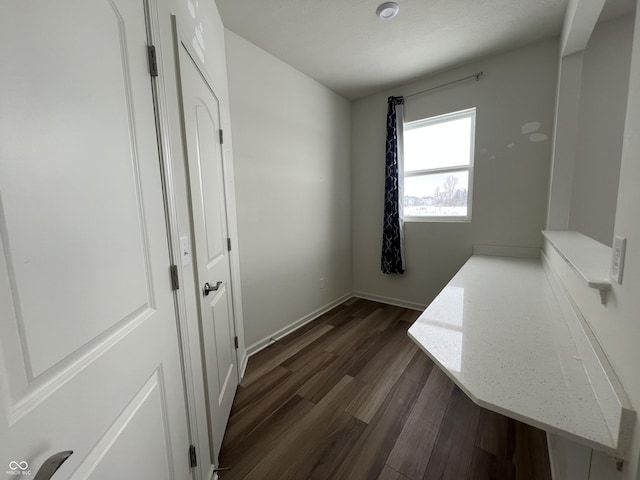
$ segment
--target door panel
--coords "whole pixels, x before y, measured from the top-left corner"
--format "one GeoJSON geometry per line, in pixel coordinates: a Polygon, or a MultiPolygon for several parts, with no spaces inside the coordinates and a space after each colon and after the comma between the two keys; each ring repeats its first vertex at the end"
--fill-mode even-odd
{"type": "MultiPolygon", "coordinates": [[[[223,224],[224,202],[224,191],[212,191],[202,195],[203,218],[205,227],[207,243],[207,257],[210,264],[224,260],[226,242],[225,231],[223,224]]],[[[217,122],[211,115],[218,112],[209,112],[207,105],[196,105],[195,113],[198,147],[198,159],[221,159],[217,151],[220,147],[216,141],[218,133],[217,122]]],[[[199,175],[202,180],[207,180],[207,185],[223,185],[222,166],[222,161],[199,161],[198,166],[200,170],[199,175]]],[[[217,98],[213,103],[217,111],[217,98]]],[[[201,184],[201,190],[205,191],[204,185],[201,184]]]]}
{"type": "Polygon", "coordinates": [[[228,320],[230,316],[229,308],[228,307],[230,300],[226,286],[223,285],[221,290],[211,304],[213,323],[215,331],[213,338],[216,344],[208,350],[214,351],[216,358],[218,383],[217,381],[218,403],[222,404],[224,400],[222,396],[226,390],[226,385],[229,380],[229,376],[233,369],[232,348],[228,340],[231,336],[228,320]]]}
{"type": "Polygon", "coordinates": [[[187,149],[187,159],[194,233],[196,277],[201,288],[206,282],[214,286],[221,281],[219,289],[206,295],[200,294],[200,320],[207,391],[207,397],[211,459],[217,460],[238,382],[236,355],[234,345],[235,332],[231,291],[229,253],[227,249],[227,223],[222,150],[219,138],[220,120],[220,109],[218,98],[189,55],[184,44],[180,44],[179,53],[184,125],[187,149]]]}
{"type": "MultiPolygon", "coordinates": [[[[10,461],[28,461],[34,474],[42,461],[55,452],[71,449],[75,452],[54,478],[88,478],[106,478],[109,467],[131,464],[141,452],[158,460],[156,478],[185,478],[190,474],[185,452],[188,442],[173,296],[168,273],[169,257],[150,79],[146,59],[145,10],[143,0],[61,0],[54,2],[12,0],[5,2],[0,20],[0,60],[4,66],[0,107],[0,473],[10,461]]],[[[118,468],[118,478],[140,478],[140,471],[125,472],[118,468]]]]}
{"type": "Polygon", "coordinates": [[[168,480],[173,478],[170,466],[170,441],[168,434],[165,403],[161,372],[156,371],[116,420],[87,457],[80,468],[73,473],[72,480],[90,478],[94,480],[112,480],[116,471],[118,478],[140,479],[141,470],[144,470],[144,477],[156,480],[168,480]]]}
{"type": "Polygon", "coordinates": [[[23,61],[19,69],[7,69],[14,88],[3,103],[10,111],[18,112],[17,123],[9,132],[19,132],[19,139],[2,138],[3,157],[11,161],[2,171],[3,178],[30,178],[26,183],[3,181],[2,198],[4,243],[7,250],[15,311],[27,378],[32,380],[106,330],[127,319],[131,320],[149,306],[150,289],[139,185],[137,150],[133,142],[134,116],[130,99],[131,81],[123,54],[127,49],[121,17],[115,6],[105,0],[84,6],[78,5],[80,18],[87,18],[84,29],[75,26],[73,33],[93,42],[71,42],[65,31],[71,20],[53,11],[54,19],[38,15],[37,27],[47,39],[47,50],[65,52],[51,71],[54,77],[42,82],[42,66],[33,61],[23,61]],[[75,129],[75,123],[89,121],[89,115],[100,120],[93,128],[75,129]],[[92,48],[107,53],[98,61],[86,62],[92,48]],[[72,264],[74,269],[64,283],[57,280],[72,264]],[[105,287],[118,301],[104,302],[105,287]],[[92,255],[92,262],[82,263],[75,261],[83,255],[92,255]],[[89,222],[91,228],[79,229],[78,219],[89,222]],[[34,143],[32,135],[35,131],[44,133],[34,143]],[[119,281],[124,274],[130,280],[125,284],[119,281]],[[49,190],[52,197],[38,201],[49,190]],[[66,335],[69,328],[76,333],[72,336],[66,335]],[[81,321],[90,315],[92,322],[81,321]],[[48,288],[33,288],[45,284],[48,288]]]}

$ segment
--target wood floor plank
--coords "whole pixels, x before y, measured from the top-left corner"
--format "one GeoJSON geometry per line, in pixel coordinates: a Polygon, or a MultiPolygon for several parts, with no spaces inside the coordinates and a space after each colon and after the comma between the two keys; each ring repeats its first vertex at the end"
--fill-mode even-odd
{"type": "Polygon", "coordinates": [[[500,458],[478,447],[474,447],[471,462],[466,477],[467,480],[516,480],[516,469],[514,464],[504,458],[500,458]]]}
{"type": "Polygon", "coordinates": [[[384,467],[385,460],[392,449],[418,396],[421,387],[417,384],[399,377],[397,382],[360,438],[349,454],[334,473],[332,479],[337,480],[367,480],[377,478],[384,467]]]}
{"type": "Polygon", "coordinates": [[[509,419],[501,415],[491,411],[483,409],[480,414],[479,424],[476,441],[476,445],[483,450],[497,457],[512,460],[512,455],[508,454],[510,450],[509,446],[510,442],[514,442],[515,438],[510,437],[508,425],[509,419]]]}
{"type": "Polygon", "coordinates": [[[516,426],[516,436],[514,458],[514,462],[516,466],[516,476],[518,480],[551,480],[549,459],[546,447],[546,435],[543,431],[529,427],[517,421],[516,426]]]}
{"type": "Polygon", "coordinates": [[[401,321],[410,322],[412,325],[423,312],[418,310],[406,309],[405,310],[405,311],[401,318],[401,321]]]}
{"type": "Polygon", "coordinates": [[[397,472],[387,465],[384,465],[383,469],[377,479],[378,480],[411,480],[397,472]]]}
{"type": "Polygon", "coordinates": [[[438,368],[433,368],[431,373],[418,398],[386,462],[393,469],[412,479],[422,479],[425,473],[450,401],[454,386],[452,381],[438,368]]]}
{"type": "Polygon", "coordinates": [[[344,424],[342,429],[327,437],[318,450],[322,452],[308,476],[308,480],[331,480],[333,477],[333,471],[342,463],[362,434],[367,425],[355,418],[343,412],[339,415],[344,419],[344,424]]]}
{"type": "Polygon", "coordinates": [[[356,377],[370,384],[370,394],[358,405],[351,405],[347,412],[365,422],[369,423],[413,357],[418,348],[406,335],[406,327],[400,326],[387,331],[390,337],[385,345],[356,377]]]}
{"type": "Polygon", "coordinates": [[[234,417],[234,421],[229,422],[225,436],[229,441],[233,441],[239,438],[248,436],[256,427],[284,404],[311,378],[318,374],[321,370],[336,359],[335,355],[328,352],[323,352],[317,356],[302,369],[288,377],[274,389],[272,390],[263,397],[257,398],[251,404],[251,408],[246,408],[243,414],[234,417]]]}
{"type": "Polygon", "coordinates": [[[437,437],[435,446],[430,456],[424,479],[459,480],[465,478],[471,461],[475,443],[476,431],[479,421],[480,408],[470,400],[468,396],[457,387],[454,387],[446,413],[437,437]]]}
{"type": "Polygon", "coordinates": [[[341,332],[344,326],[336,327],[305,347],[301,350],[281,363],[281,366],[291,371],[297,371],[304,367],[315,355],[323,351],[327,351],[325,347],[332,342],[334,338],[341,335],[341,332]]]}
{"type": "Polygon", "coordinates": [[[401,351],[395,359],[389,363],[377,380],[373,382],[369,382],[370,389],[368,395],[358,404],[353,404],[349,407],[348,412],[365,423],[369,423],[375,415],[387,396],[401,376],[403,370],[409,362],[414,352],[410,350],[408,351],[401,351]]]}
{"type": "Polygon", "coordinates": [[[385,375],[390,363],[393,361],[394,365],[403,364],[402,369],[399,373],[400,375],[418,349],[417,345],[408,337],[407,332],[408,326],[398,324],[392,326],[384,332],[384,334],[380,339],[379,345],[375,347],[375,356],[370,359],[365,366],[356,376],[362,380],[372,383],[376,382],[385,375]],[[407,355],[409,353],[411,354],[406,362],[398,362],[398,358],[399,354],[407,355]]]}
{"type": "Polygon", "coordinates": [[[285,345],[293,341],[306,334],[308,331],[321,324],[325,324],[334,326],[347,322],[353,318],[352,314],[354,309],[355,308],[344,303],[321,315],[317,318],[292,332],[278,341],[284,345],[285,345]]]}
{"type": "Polygon", "coordinates": [[[328,320],[334,315],[340,315],[343,308],[338,309],[340,310],[335,311],[333,310],[303,325],[287,335],[279,339],[278,343],[285,346],[297,340],[301,337],[305,335],[311,330],[323,324],[327,324],[328,320]]]}
{"type": "Polygon", "coordinates": [[[357,377],[360,373],[378,353],[384,346],[390,337],[388,331],[374,331],[373,333],[365,338],[350,352],[340,356],[351,359],[350,360],[348,371],[349,376],[357,377]]]}
{"type": "Polygon", "coordinates": [[[298,393],[316,404],[344,375],[354,376],[353,372],[357,372],[362,368],[361,365],[366,365],[368,359],[375,355],[375,351],[371,351],[377,343],[378,338],[382,336],[381,332],[376,332],[376,335],[364,338],[349,354],[339,355],[335,362],[321,372],[302,387],[298,393]]]}
{"type": "Polygon", "coordinates": [[[240,413],[246,408],[250,406],[257,398],[261,398],[280,385],[287,377],[291,376],[292,372],[280,366],[277,366],[269,372],[269,375],[263,375],[247,387],[238,387],[233,403],[231,414],[231,418],[240,413]]]}
{"type": "Polygon", "coordinates": [[[370,335],[375,335],[379,333],[367,319],[357,319],[350,317],[350,321],[336,325],[333,329],[317,339],[295,354],[283,362],[281,365],[293,371],[298,370],[314,356],[316,352],[323,350],[329,351],[338,354],[342,353],[336,346],[348,341],[352,349],[364,341],[370,335]]]}
{"type": "Polygon", "coordinates": [[[384,315],[385,311],[380,308],[365,318],[352,318],[350,322],[342,326],[341,330],[341,335],[335,337],[331,343],[325,346],[326,350],[338,354],[342,354],[349,350],[353,344],[361,342],[364,337],[376,331],[376,325],[377,315],[384,315]]]}
{"type": "MultiPolygon", "coordinates": [[[[327,454],[336,448],[331,443],[337,439],[347,439],[353,436],[359,437],[362,426],[356,427],[356,432],[351,431],[357,423],[348,415],[344,413],[345,406],[357,392],[360,387],[357,383],[352,382],[352,377],[344,376],[331,391],[300,420],[297,428],[285,434],[274,447],[270,455],[266,457],[260,462],[244,477],[248,480],[262,480],[266,478],[278,478],[284,480],[306,479],[323,458],[325,464],[321,469],[330,475],[333,466],[326,463],[330,460],[327,454]]],[[[322,473],[319,468],[318,474],[322,473]]]]}
{"type": "Polygon", "coordinates": [[[242,384],[246,378],[247,375],[254,369],[264,364],[267,364],[275,366],[279,364],[274,362],[274,358],[278,357],[285,348],[286,347],[279,342],[274,342],[265,348],[254,354],[249,358],[243,380],[242,384]]]}
{"type": "Polygon", "coordinates": [[[364,301],[359,304],[357,308],[353,309],[352,316],[356,318],[365,318],[378,309],[382,308],[386,308],[387,305],[378,302],[368,301],[364,301]]]}
{"type": "MultiPolygon", "coordinates": [[[[512,462],[514,461],[516,444],[516,427],[517,421],[511,418],[507,418],[507,453],[506,458],[512,462]]],[[[546,441],[545,443],[545,449],[546,447],[546,441]]]]}
{"type": "Polygon", "coordinates": [[[222,467],[231,466],[232,470],[223,474],[224,480],[241,480],[265,457],[269,455],[274,445],[279,439],[298,426],[300,421],[310,412],[315,405],[299,396],[295,395],[286,402],[257,428],[252,433],[250,437],[246,437],[234,442],[225,436],[219,459],[222,467]]]}
{"type": "Polygon", "coordinates": [[[432,360],[422,351],[418,350],[414,355],[409,364],[402,373],[402,377],[420,384],[424,385],[427,381],[434,365],[432,360]]]}
{"type": "Polygon", "coordinates": [[[284,345],[278,345],[279,351],[268,360],[261,363],[251,362],[247,369],[245,376],[241,382],[242,386],[246,387],[296,353],[332,329],[331,325],[320,324],[315,326],[303,336],[288,344],[284,345]]]}
{"type": "Polygon", "coordinates": [[[395,308],[389,308],[385,309],[377,309],[365,318],[359,318],[353,319],[351,323],[352,328],[344,331],[344,334],[336,338],[331,344],[327,346],[327,350],[340,355],[349,352],[367,336],[375,334],[377,332],[383,332],[390,328],[398,319],[402,314],[402,310],[395,308]]]}
{"type": "Polygon", "coordinates": [[[344,302],[343,305],[347,306],[351,306],[355,304],[357,302],[361,300],[357,297],[352,297],[352,298],[344,302]]]}
{"type": "MultiPolygon", "coordinates": [[[[387,329],[393,325],[399,322],[406,310],[406,309],[399,307],[390,305],[385,308],[386,314],[380,321],[377,328],[382,331],[387,329]]],[[[405,326],[408,328],[410,326],[405,326]]]]}
{"type": "Polygon", "coordinates": [[[346,323],[355,318],[359,318],[356,315],[360,310],[366,307],[368,309],[373,307],[367,305],[367,301],[359,299],[350,306],[344,306],[344,307],[339,315],[334,315],[325,323],[333,325],[335,327],[346,323]]]}

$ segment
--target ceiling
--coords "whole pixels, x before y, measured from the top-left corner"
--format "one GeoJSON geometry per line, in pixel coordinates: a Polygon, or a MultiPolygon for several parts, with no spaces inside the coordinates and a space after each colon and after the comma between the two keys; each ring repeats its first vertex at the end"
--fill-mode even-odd
{"type": "Polygon", "coordinates": [[[382,0],[216,0],[225,27],[349,99],[355,99],[490,54],[511,49],[560,34],[568,0],[397,0],[401,10],[395,19],[383,21],[374,12],[382,0]]]}

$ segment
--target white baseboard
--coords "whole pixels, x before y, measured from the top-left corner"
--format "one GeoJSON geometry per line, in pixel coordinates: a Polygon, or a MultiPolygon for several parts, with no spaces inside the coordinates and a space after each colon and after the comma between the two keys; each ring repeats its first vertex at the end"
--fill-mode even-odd
{"type": "Polygon", "coordinates": [[[426,309],[427,305],[403,300],[390,297],[388,297],[362,292],[354,291],[353,296],[364,299],[401,307],[402,307],[414,310],[423,311],[426,309]]]}
{"type": "MultiPolygon", "coordinates": [[[[262,350],[275,341],[289,334],[308,323],[316,319],[325,313],[353,297],[353,292],[348,293],[295,321],[285,327],[249,346],[247,349],[246,359],[262,350]]],[[[244,366],[246,369],[246,360],[244,366]]]]}

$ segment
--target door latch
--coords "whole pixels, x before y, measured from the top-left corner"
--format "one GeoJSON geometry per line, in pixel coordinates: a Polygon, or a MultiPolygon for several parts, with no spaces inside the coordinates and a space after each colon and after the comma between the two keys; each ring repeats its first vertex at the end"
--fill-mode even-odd
{"type": "Polygon", "coordinates": [[[60,452],[49,457],[42,465],[39,469],[34,478],[34,480],[49,480],[54,474],[68,458],[72,455],[73,451],[69,450],[60,452]]]}
{"type": "Polygon", "coordinates": [[[223,283],[222,281],[218,281],[215,285],[211,286],[208,282],[204,284],[203,291],[203,295],[206,296],[210,293],[213,292],[218,291],[218,290],[223,283]]]}

